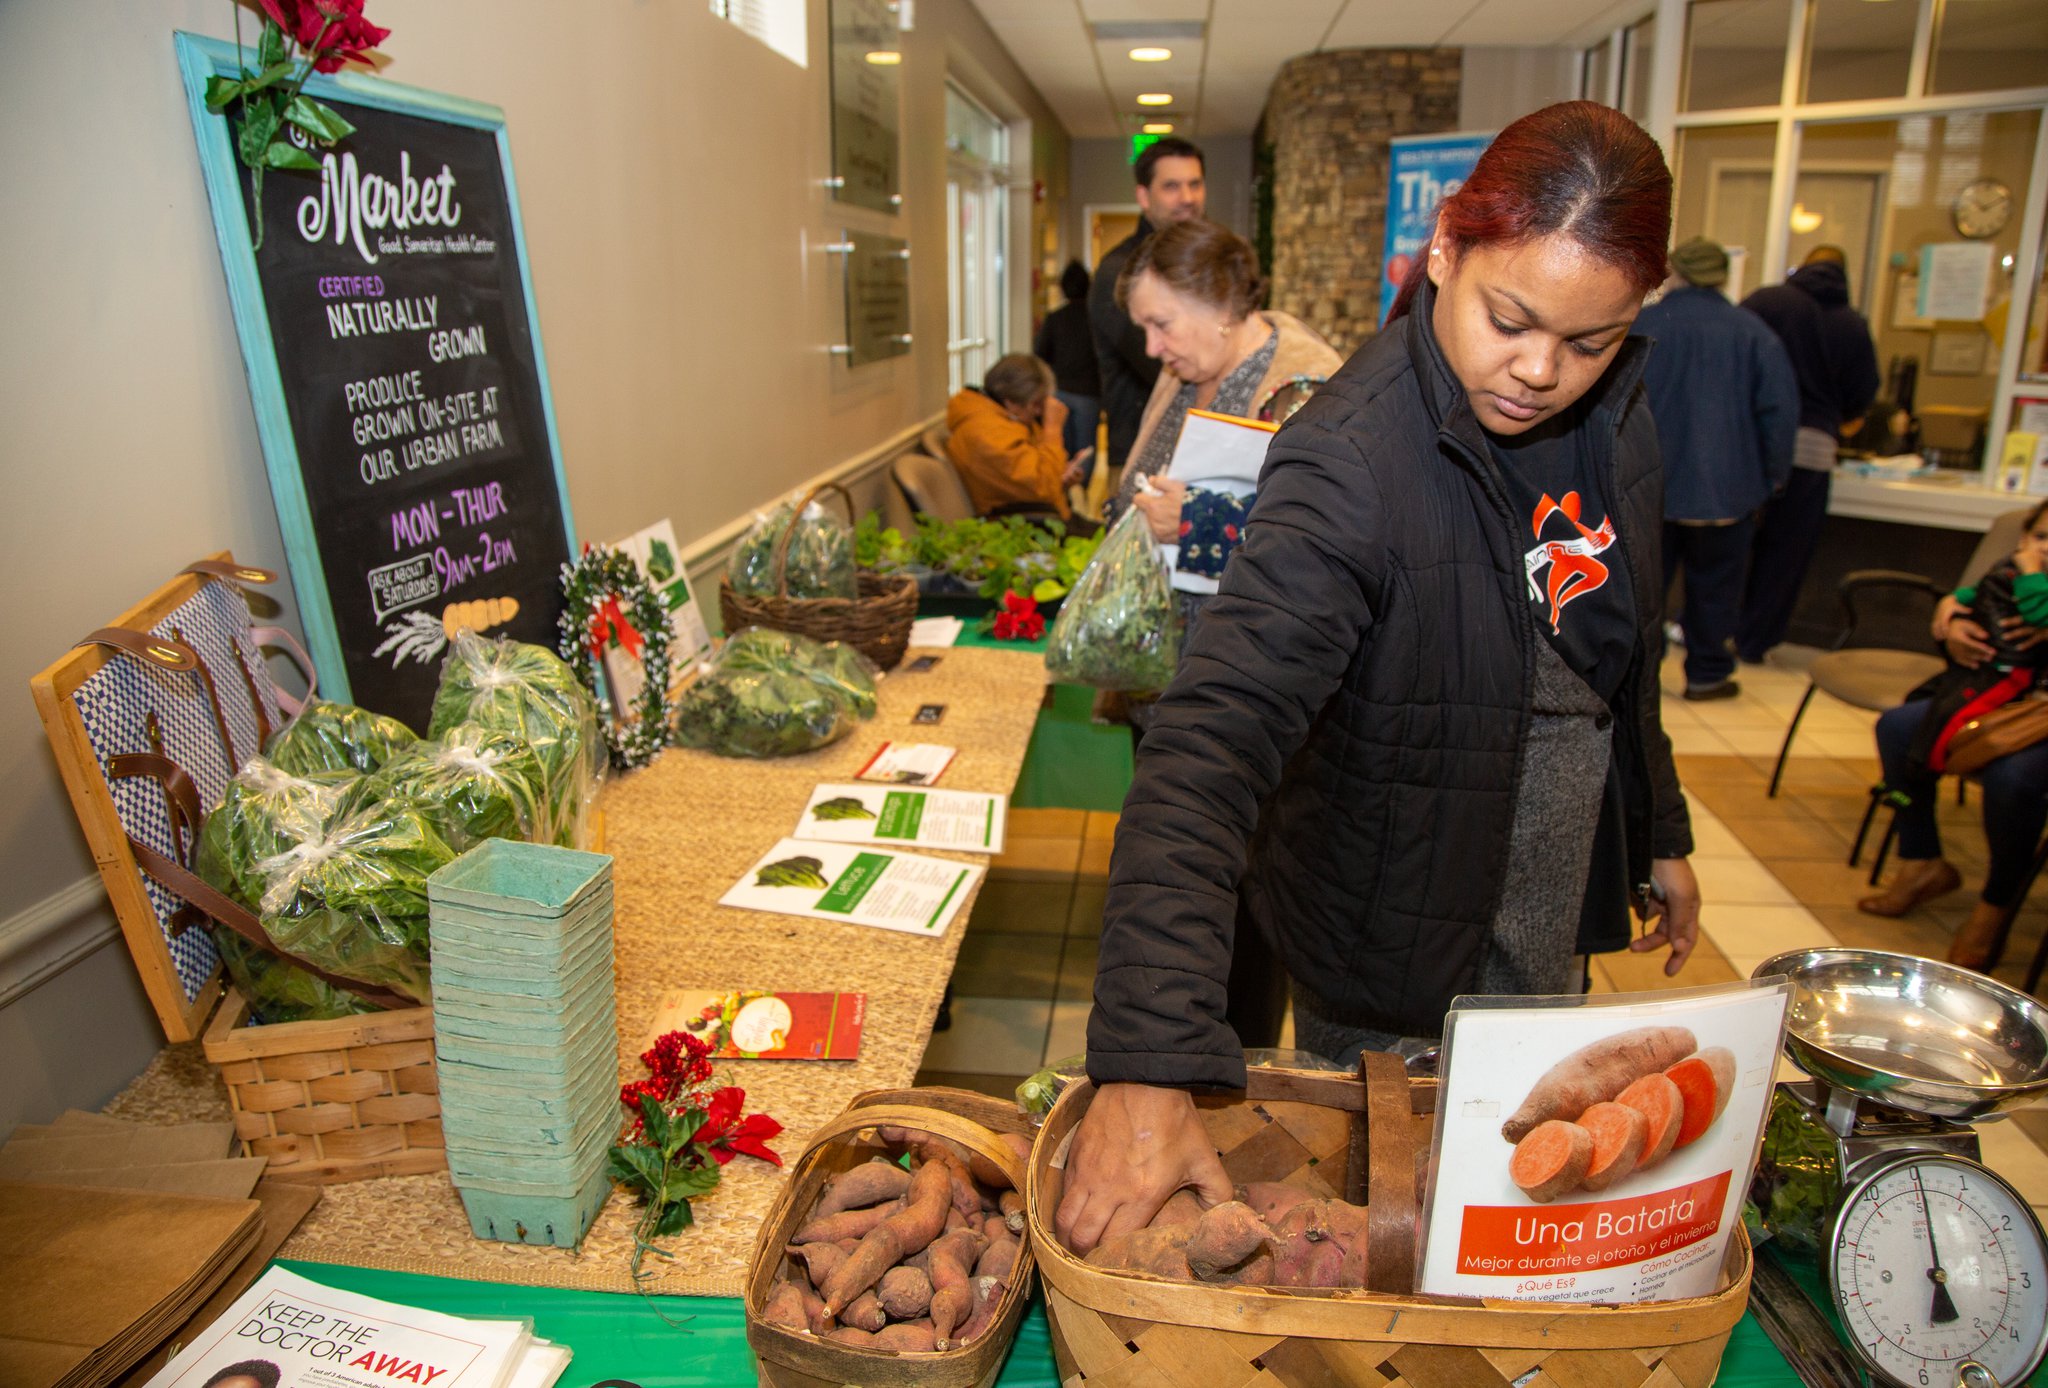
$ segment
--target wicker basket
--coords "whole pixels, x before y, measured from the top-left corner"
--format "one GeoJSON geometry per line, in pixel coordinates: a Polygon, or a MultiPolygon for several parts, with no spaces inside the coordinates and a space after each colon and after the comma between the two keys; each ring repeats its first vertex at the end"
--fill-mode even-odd
{"type": "Polygon", "coordinates": [[[920,1089],[872,1092],[858,1096],[844,1113],[815,1133],[765,1220],[753,1254],[745,1298],[748,1340],[757,1357],[760,1382],[770,1388],[824,1388],[828,1385],[915,1385],[919,1388],[987,1388],[997,1379],[1031,1295],[1032,1251],[1028,1230],[1006,1298],[986,1333],[959,1349],[927,1353],[902,1353],[851,1347],[765,1323],[760,1317],[771,1288],[789,1260],[784,1251],[797,1227],[807,1218],[827,1180],[876,1156],[876,1146],[857,1137],[865,1130],[885,1124],[906,1127],[953,1139],[1023,1179],[1017,1155],[991,1134],[1003,1131],[1029,1134],[1029,1126],[1012,1104],[985,1095],[945,1088],[920,1089]]]}
{"type": "Polygon", "coordinates": [[[445,1166],[435,1056],[432,1008],[420,1007],[321,1021],[250,1027],[247,1004],[231,989],[203,1037],[203,1050],[226,1084],[237,1136],[249,1154],[270,1157],[266,1176],[319,1183],[436,1171],[445,1166]]]}
{"type": "MultiPolygon", "coordinates": [[[[1339,1388],[1504,1388],[1510,1384],[1701,1388],[1714,1381],[1728,1336],[1746,1308],[1750,1275],[1750,1247],[1739,1226],[1730,1244],[1723,1289],[1710,1297],[1618,1307],[1406,1295],[1370,1290],[1269,1289],[1194,1285],[1091,1267],[1061,1247],[1051,1231],[1068,1139],[1094,1096],[1083,1082],[1065,1091],[1034,1145],[1028,1188],[1029,1229],[1046,1290],[1053,1345],[1062,1384],[1202,1388],[1277,1384],[1339,1388]]],[[[1371,1283],[1413,1269],[1414,1144],[1434,1106],[1435,1085],[1418,1083],[1403,1097],[1398,1062],[1367,1086],[1348,1076],[1253,1069],[1245,1095],[1197,1099],[1207,1126],[1234,1181],[1278,1180],[1357,1192],[1361,1168],[1369,1169],[1371,1283]]]]}
{"type": "MultiPolygon", "coordinates": [[[[775,594],[763,597],[738,594],[727,577],[720,580],[721,629],[729,635],[753,625],[796,633],[821,641],[839,641],[853,646],[884,671],[893,669],[902,661],[920,598],[915,580],[905,575],[883,576],[863,571],[858,574],[859,598],[793,598],[786,595],[786,556],[795,525],[785,526],[774,551],[775,594]]],[[[826,483],[807,492],[795,510],[798,517],[825,488],[839,493],[852,517],[854,507],[850,494],[836,483],[826,483]]]]}

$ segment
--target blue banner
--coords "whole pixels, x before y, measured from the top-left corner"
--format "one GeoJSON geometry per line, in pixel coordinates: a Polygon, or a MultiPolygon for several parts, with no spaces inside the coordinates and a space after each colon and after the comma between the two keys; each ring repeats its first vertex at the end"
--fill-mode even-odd
{"type": "Polygon", "coordinates": [[[1383,324],[1415,257],[1423,253],[1431,235],[1438,206],[1444,198],[1456,192],[1491,139],[1492,133],[1460,133],[1396,138],[1390,141],[1389,184],[1379,318],[1383,324]]]}

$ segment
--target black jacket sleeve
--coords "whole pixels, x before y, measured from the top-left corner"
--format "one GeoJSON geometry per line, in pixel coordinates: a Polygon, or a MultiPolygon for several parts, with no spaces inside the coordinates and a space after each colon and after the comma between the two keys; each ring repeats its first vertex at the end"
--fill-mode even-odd
{"type": "MultiPolygon", "coordinates": [[[[1642,749],[1652,793],[1651,848],[1653,858],[1687,858],[1693,851],[1689,812],[1678,778],[1670,742],[1661,720],[1662,697],[1658,655],[1663,643],[1661,610],[1654,608],[1638,613],[1639,639],[1645,652],[1637,694],[1637,716],[1642,749]]],[[[1662,561],[1663,470],[1656,430],[1644,397],[1639,395],[1625,417],[1619,446],[1645,460],[1642,484],[1647,490],[1641,506],[1630,513],[1641,518],[1640,529],[1646,542],[1637,552],[1647,561],[1653,582],[1664,573],[1662,561]]]]}
{"type": "Polygon", "coordinates": [[[1115,840],[1087,1049],[1089,1074],[1097,1081],[1239,1088],[1245,1079],[1242,1049],[1224,1018],[1237,893],[1258,811],[1371,634],[1381,586],[1384,511],[1359,449],[1369,443],[1298,418],[1276,442],[1263,471],[1244,541],[1195,627],[1179,668],[1148,726],[1115,840]]]}

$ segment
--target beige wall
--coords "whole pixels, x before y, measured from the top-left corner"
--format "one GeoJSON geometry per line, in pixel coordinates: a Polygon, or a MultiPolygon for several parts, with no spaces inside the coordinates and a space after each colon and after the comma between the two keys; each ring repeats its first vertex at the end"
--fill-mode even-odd
{"type": "MultiPolygon", "coordinates": [[[[943,408],[945,389],[944,75],[949,71],[1018,129],[1012,243],[1028,246],[1033,178],[1064,191],[1066,136],[966,0],[921,0],[905,42],[902,217],[837,210],[820,186],[830,169],[825,0],[811,0],[810,67],[801,70],[709,13],[705,1],[371,0],[371,18],[391,28],[389,78],[495,103],[505,108],[578,534],[602,540],[668,514],[686,543],[943,408]],[[824,352],[841,335],[839,269],[819,247],[849,226],[907,236],[913,246],[913,354],[852,372],[824,352]]],[[[199,553],[221,547],[281,569],[283,558],[171,41],[174,28],[226,36],[231,15],[223,0],[7,0],[0,12],[0,237],[7,259],[0,285],[0,419],[6,420],[0,550],[9,614],[0,672],[0,836],[0,999],[20,940],[104,940],[105,918],[76,885],[92,868],[27,697],[29,675],[199,553]]],[[[0,1080],[0,1130],[68,1103],[93,1102],[141,1064],[149,1043],[119,949],[103,949],[0,1012],[10,1065],[0,1080]]],[[[1013,299],[1012,342],[1028,339],[1028,284],[1013,299]]]]}

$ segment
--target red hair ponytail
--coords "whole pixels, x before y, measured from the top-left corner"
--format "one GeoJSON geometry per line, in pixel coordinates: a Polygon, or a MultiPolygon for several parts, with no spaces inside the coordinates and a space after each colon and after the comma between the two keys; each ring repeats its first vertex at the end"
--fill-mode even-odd
{"type": "MultiPolygon", "coordinates": [[[[1512,123],[1490,143],[1457,193],[1444,200],[1438,214],[1435,245],[1463,252],[1478,244],[1515,244],[1557,233],[1567,234],[1597,257],[1625,271],[1645,295],[1665,278],[1671,215],[1672,177],[1656,144],[1635,122],[1611,107],[1588,101],[1571,101],[1545,107],[1512,123]]],[[[1428,254],[1416,256],[1387,318],[1389,324],[1408,313],[1427,274],[1428,254]]]]}

